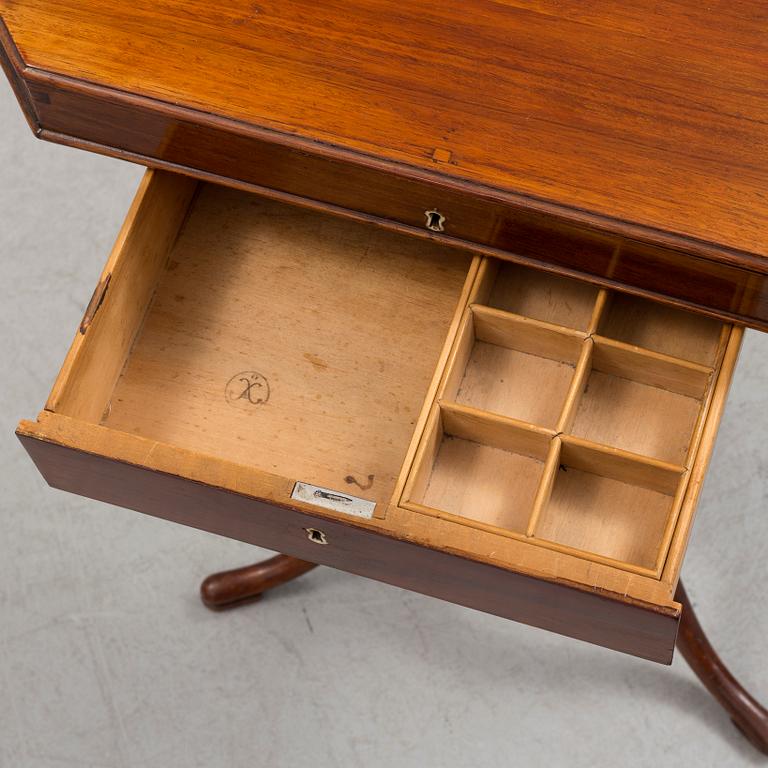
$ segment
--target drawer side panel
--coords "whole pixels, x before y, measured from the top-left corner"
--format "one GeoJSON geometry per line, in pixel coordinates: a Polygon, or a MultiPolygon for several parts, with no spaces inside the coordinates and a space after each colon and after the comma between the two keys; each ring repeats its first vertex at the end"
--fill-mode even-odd
{"type": "Polygon", "coordinates": [[[333,567],[376,580],[661,663],[671,663],[680,613],[666,612],[575,588],[569,584],[546,581],[391,537],[375,531],[260,502],[256,499],[204,484],[19,434],[21,441],[47,482],[53,487],[333,567]],[[307,540],[306,527],[320,527],[326,534],[330,545],[322,547],[307,540]]]}

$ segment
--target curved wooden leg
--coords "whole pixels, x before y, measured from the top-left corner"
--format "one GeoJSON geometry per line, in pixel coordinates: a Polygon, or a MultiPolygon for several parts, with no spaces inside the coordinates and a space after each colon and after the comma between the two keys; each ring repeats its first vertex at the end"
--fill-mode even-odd
{"type": "Polygon", "coordinates": [[[683,608],[677,641],[677,647],[692,669],[707,689],[729,714],[733,722],[756,748],[768,755],[768,711],[755,700],[739,683],[728,670],[710,644],[698,620],[682,584],[680,582],[675,598],[682,604],[683,608]]]}
{"type": "Polygon", "coordinates": [[[202,602],[211,610],[222,610],[235,607],[258,600],[265,591],[272,589],[296,578],[314,568],[316,564],[285,555],[278,555],[259,563],[232,570],[212,574],[202,582],[200,590],[202,602]]]}

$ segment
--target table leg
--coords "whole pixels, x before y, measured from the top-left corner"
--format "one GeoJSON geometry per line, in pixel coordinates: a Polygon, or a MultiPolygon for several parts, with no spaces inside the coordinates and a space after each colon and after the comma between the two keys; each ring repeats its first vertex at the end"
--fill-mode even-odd
{"type": "Polygon", "coordinates": [[[212,610],[222,610],[235,607],[258,600],[265,592],[292,580],[314,568],[316,564],[281,554],[256,564],[232,570],[212,574],[202,582],[200,592],[203,603],[212,610]]]}
{"type": "MultiPolygon", "coordinates": [[[[704,685],[728,713],[734,723],[757,749],[768,754],[768,712],[740,685],[720,659],[705,635],[681,581],[675,597],[683,607],[677,642],[678,649],[704,685]]],[[[206,578],[201,586],[201,597],[205,605],[214,610],[223,610],[258,600],[264,592],[291,581],[314,568],[316,564],[286,555],[278,555],[259,563],[233,570],[216,573],[206,578]]]]}
{"type": "Polygon", "coordinates": [[[768,754],[768,712],[740,685],[720,659],[708,640],[698,620],[681,582],[676,593],[676,600],[682,604],[683,610],[676,645],[691,668],[707,689],[728,713],[736,726],[757,749],[768,754]]]}

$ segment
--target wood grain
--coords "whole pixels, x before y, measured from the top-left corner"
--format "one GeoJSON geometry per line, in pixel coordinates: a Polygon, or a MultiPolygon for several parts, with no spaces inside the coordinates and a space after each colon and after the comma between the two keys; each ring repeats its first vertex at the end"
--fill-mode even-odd
{"type": "Polygon", "coordinates": [[[575,364],[579,357],[585,334],[572,329],[558,327],[536,319],[515,315],[496,309],[473,304],[472,309],[475,332],[475,337],[481,341],[503,346],[537,356],[545,356],[554,360],[575,364]]]}
{"type": "Polygon", "coordinates": [[[701,404],[699,400],[593,369],[587,381],[586,389],[581,399],[571,430],[574,435],[639,454],[679,464],[685,463],[690,442],[701,404]]]}
{"type": "Polygon", "coordinates": [[[648,386],[664,389],[674,393],[697,399],[703,398],[711,383],[712,368],[652,351],[634,347],[623,342],[599,336],[594,336],[592,360],[593,368],[604,373],[633,380],[648,386]]]}
{"type": "Polygon", "coordinates": [[[624,562],[654,570],[667,519],[672,509],[672,497],[660,493],[599,475],[564,466],[558,472],[549,502],[540,513],[534,536],[624,562]]]}
{"type": "Polygon", "coordinates": [[[687,491],[676,520],[674,530],[670,531],[670,541],[668,554],[664,563],[662,579],[675,588],[691,533],[698,502],[714,447],[720,422],[723,414],[742,344],[744,329],[739,327],[733,327],[727,338],[724,352],[711,393],[706,403],[697,446],[692,446],[693,450],[688,460],[691,466],[687,491]]]}
{"type": "MultiPolygon", "coordinates": [[[[669,585],[657,579],[642,576],[562,551],[546,551],[531,545],[528,540],[506,536],[461,524],[440,515],[415,513],[407,503],[388,505],[385,515],[368,520],[353,518],[353,524],[405,537],[414,543],[441,550],[455,551],[495,566],[548,579],[565,580],[592,590],[596,589],[611,599],[627,600],[656,605],[663,609],[674,608],[669,585]]],[[[290,498],[295,479],[284,477],[243,464],[239,464],[178,446],[147,439],[43,410],[35,421],[22,421],[17,428],[18,435],[55,444],[93,455],[185,478],[191,485],[206,484],[282,507],[300,510],[312,516],[316,523],[332,520],[351,520],[345,513],[318,507],[290,498]]],[[[427,434],[441,434],[429,421],[427,434]]]]}
{"type": "Polygon", "coordinates": [[[621,4],[608,1],[583,15],[552,4],[431,4],[421,0],[405,5],[379,0],[322,3],[232,0],[225,8],[193,0],[173,4],[112,3],[108,10],[92,0],[53,3],[42,0],[2,0],[0,12],[28,66],[167,102],[172,102],[254,126],[425,169],[438,169],[445,175],[512,190],[746,250],[762,250],[767,212],[754,193],[765,186],[768,143],[762,125],[768,117],[764,68],[766,23],[759,2],[742,0],[734,10],[707,11],[696,3],[635,3],[632,24],[624,28],[614,20],[621,4]],[[663,31],[678,24],[691,32],[671,44],[663,31]]]}
{"type": "Polygon", "coordinates": [[[292,580],[315,568],[317,564],[282,555],[277,555],[258,564],[213,574],[206,578],[201,585],[200,592],[202,601],[209,609],[217,611],[232,608],[260,599],[264,593],[292,580]]]}
{"type": "Polygon", "coordinates": [[[471,321],[465,320],[443,393],[447,399],[547,428],[554,428],[558,423],[584,339],[582,335],[567,329],[559,330],[542,322],[478,305],[472,305],[471,321]]]}
{"type": "Polygon", "coordinates": [[[557,432],[570,433],[582,398],[586,388],[587,382],[592,370],[594,342],[589,338],[584,341],[579,358],[575,366],[570,386],[563,405],[558,423],[556,428],[557,432]]]}
{"type": "Polygon", "coordinates": [[[682,616],[677,641],[677,647],[693,671],[708,690],[727,712],[735,725],[758,750],[768,757],[768,710],[752,697],[727,668],[713,648],[698,620],[692,604],[681,582],[675,595],[682,605],[682,616]]]}
{"type": "Polygon", "coordinates": [[[524,421],[546,428],[554,428],[557,424],[574,372],[573,366],[556,361],[483,342],[476,342],[474,346],[457,395],[457,402],[462,403],[524,421]]]}
{"type": "Polygon", "coordinates": [[[535,319],[584,331],[588,329],[599,290],[591,284],[570,279],[554,274],[531,269],[510,263],[500,265],[487,301],[480,302],[490,306],[535,319]]]}
{"type": "Polygon", "coordinates": [[[80,326],[47,402],[46,408],[89,421],[97,421],[102,418],[154,293],[197,186],[194,180],[164,172],[148,172],[143,178],[102,274],[94,296],[101,287],[100,299],[85,312],[92,317],[80,326]]]}
{"type": "Polygon", "coordinates": [[[450,435],[542,460],[546,458],[550,441],[555,436],[552,430],[514,420],[500,415],[455,403],[440,402],[440,411],[444,432],[450,435]]]}
{"type": "Polygon", "coordinates": [[[706,365],[714,365],[722,325],[713,319],[627,295],[613,294],[596,331],[601,335],[668,355],[706,365]]]}
{"type": "Polygon", "coordinates": [[[112,428],[176,444],[333,489],[344,490],[381,502],[388,502],[462,290],[471,259],[470,255],[268,201],[229,188],[203,186],[175,245],[151,307],[116,388],[104,424],[112,428]],[[269,396],[261,405],[243,397],[249,373],[257,373],[269,396]]]}
{"type": "Polygon", "coordinates": [[[524,531],[530,516],[543,468],[543,461],[495,447],[447,435],[442,439],[421,504],[432,508],[487,523],[507,530],[524,531]]]}
{"type": "Polygon", "coordinates": [[[712,9],[695,3],[635,3],[629,13],[617,2],[604,3],[586,12],[543,3],[394,4],[385,0],[311,5],[305,0],[253,4],[235,0],[224,9],[189,0],[171,5],[119,3],[106,8],[92,1],[1,0],[0,19],[8,30],[2,42],[31,120],[44,138],[253,188],[426,235],[423,211],[436,207],[448,217],[445,238],[497,249],[516,259],[534,260],[634,291],[648,292],[768,328],[765,195],[768,166],[766,143],[765,21],[757,0],[712,9]],[[670,35],[673,26],[696,33],[670,35]]]}
{"type": "Polygon", "coordinates": [[[673,497],[677,491],[686,468],[681,465],[673,464],[655,459],[635,455],[614,447],[592,443],[577,437],[562,435],[561,439],[563,444],[560,456],[562,464],[581,471],[599,475],[612,479],[658,492],[673,497]]]}

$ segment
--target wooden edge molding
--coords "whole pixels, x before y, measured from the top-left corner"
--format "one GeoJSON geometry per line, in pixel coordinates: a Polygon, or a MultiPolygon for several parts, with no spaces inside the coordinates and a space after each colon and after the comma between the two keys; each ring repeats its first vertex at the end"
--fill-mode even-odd
{"type": "Polygon", "coordinates": [[[736,326],[731,331],[725,352],[721,362],[717,380],[705,405],[706,411],[703,417],[703,426],[696,438],[698,443],[691,467],[685,499],[677,515],[676,525],[677,529],[673,534],[661,578],[674,590],[677,585],[683,561],[692,530],[699,499],[704,483],[720,423],[725,409],[730,388],[740,352],[744,333],[743,328],[736,326]],[[678,529],[683,535],[678,535],[678,529]]]}

